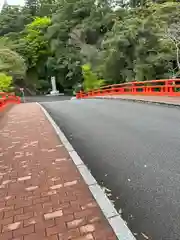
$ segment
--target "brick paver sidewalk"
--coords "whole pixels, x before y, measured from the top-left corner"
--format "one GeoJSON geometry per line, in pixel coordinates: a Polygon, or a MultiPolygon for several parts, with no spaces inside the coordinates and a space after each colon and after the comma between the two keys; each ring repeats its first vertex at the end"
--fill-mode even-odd
{"type": "Polygon", "coordinates": [[[34,103],[30,104],[21,104],[12,108],[8,114],[6,125],[0,123],[0,240],[14,239],[15,240],[66,240],[70,239],[83,240],[115,240],[116,238],[111,228],[106,221],[101,212],[98,206],[65,149],[56,135],[53,128],[50,124],[37,104],[34,103]]]}

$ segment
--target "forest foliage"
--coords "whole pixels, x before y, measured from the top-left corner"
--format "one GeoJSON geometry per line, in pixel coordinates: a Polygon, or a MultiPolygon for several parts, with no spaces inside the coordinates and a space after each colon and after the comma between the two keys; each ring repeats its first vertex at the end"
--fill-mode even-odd
{"type": "Polygon", "coordinates": [[[119,0],[32,0],[26,0],[24,6],[16,6],[4,5],[0,15],[0,50],[1,54],[0,63],[0,71],[8,75],[13,76],[15,85],[26,87],[35,92],[40,91],[47,92],[50,87],[50,80],[51,76],[55,76],[57,81],[58,87],[62,92],[65,89],[73,90],[80,86],[85,89],[92,89],[105,84],[111,84],[129,81],[144,81],[152,79],[174,78],[180,76],[180,5],[179,1],[161,0],[148,1],[144,0],[131,0],[127,1],[119,0]]]}

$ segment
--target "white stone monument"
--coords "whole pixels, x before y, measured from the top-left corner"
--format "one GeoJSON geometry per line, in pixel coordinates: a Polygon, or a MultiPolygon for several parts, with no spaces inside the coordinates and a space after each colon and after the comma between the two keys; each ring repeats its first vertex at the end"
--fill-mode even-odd
{"type": "Polygon", "coordinates": [[[55,77],[51,77],[52,91],[49,93],[54,96],[59,95],[59,92],[56,87],[56,81],[55,77]]]}

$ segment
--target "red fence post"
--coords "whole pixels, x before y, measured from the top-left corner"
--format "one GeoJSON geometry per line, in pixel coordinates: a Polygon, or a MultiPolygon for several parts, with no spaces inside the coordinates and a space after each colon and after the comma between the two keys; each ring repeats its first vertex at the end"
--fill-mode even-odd
{"type": "Polygon", "coordinates": [[[165,89],[164,88],[166,87],[162,86],[161,85],[160,92],[162,96],[163,94],[165,89]]]}
{"type": "Polygon", "coordinates": [[[146,84],[144,87],[144,95],[146,95],[146,84]]]}
{"type": "Polygon", "coordinates": [[[168,94],[169,90],[169,83],[168,79],[165,83],[165,93],[168,94]]]}
{"type": "Polygon", "coordinates": [[[80,98],[83,98],[83,95],[81,90],[80,93],[80,98]]]}
{"type": "Polygon", "coordinates": [[[152,91],[151,86],[148,86],[148,94],[151,94],[152,91]]]}
{"type": "Polygon", "coordinates": [[[132,89],[131,90],[134,95],[136,92],[136,84],[134,83],[132,83],[132,89]]]}
{"type": "Polygon", "coordinates": [[[168,87],[168,92],[170,96],[173,95],[173,80],[169,80],[167,81],[168,87]]]}
{"type": "Polygon", "coordinates": [[[81,99],[82,97],[82,91],[81,91],[77,93],[76,96],[77,99],[81,99]]]}
{"type": "Polygon", "coordinates": [[[76,98],[79,99],[80,97],[79,98],[79,93],[76,93],[76,98]]]}

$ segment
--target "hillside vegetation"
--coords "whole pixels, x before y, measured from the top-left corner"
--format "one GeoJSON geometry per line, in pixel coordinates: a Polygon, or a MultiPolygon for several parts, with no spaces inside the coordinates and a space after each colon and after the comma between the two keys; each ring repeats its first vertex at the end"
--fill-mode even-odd
{"type": "Polygon", "coordinates": [[[155,1],[133,0],[126,1],[94,0],[26,0],[25,6],[13,6],[5,5],[0,14],[0,71],[13,77],[15,86],[26,87],[33,92],[46,92],[50,87],[50,76],[56,76],[58,87],[62,92],[65,89],[70,91],[77,90],[83,87],[86,89],[94,88],[103,84],[109,84],[118,83],[135,80],[138,81],[144,81],[152,79],[170,78],[179,76],[180,66],[180,59],[179,55],[180,45],[180,3],[177,1],[167,1],[159,0],[155,1]]]}

